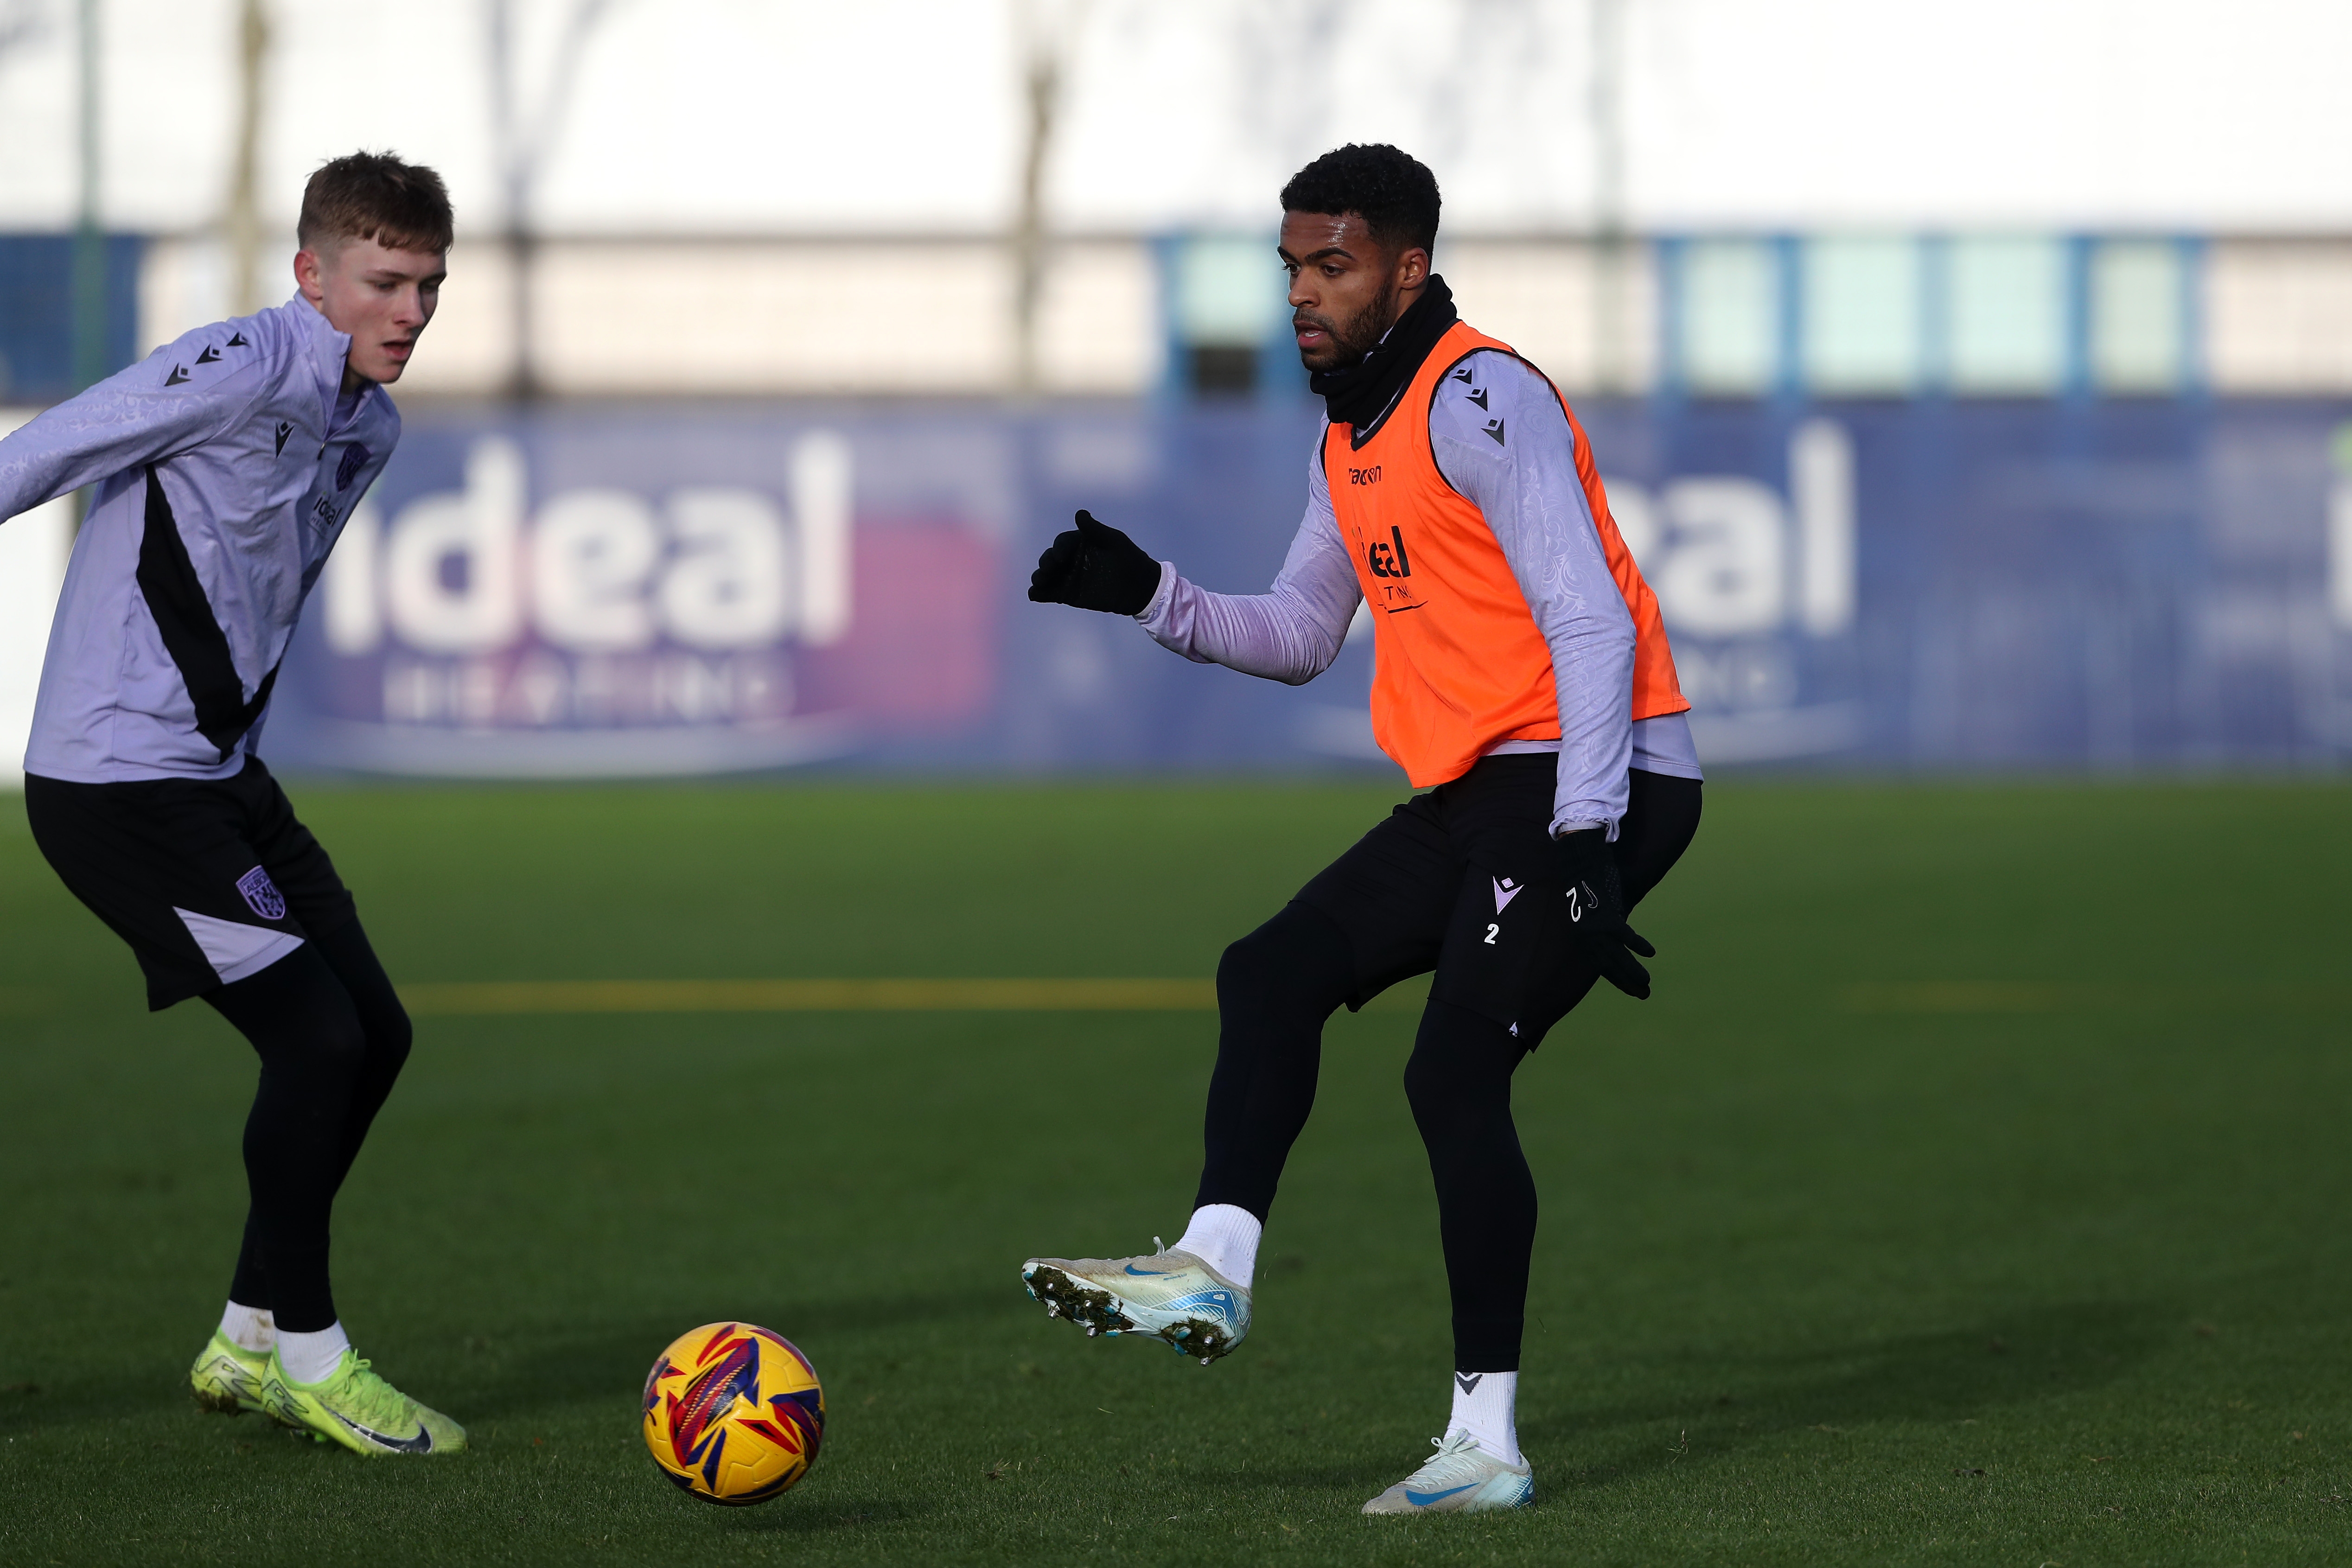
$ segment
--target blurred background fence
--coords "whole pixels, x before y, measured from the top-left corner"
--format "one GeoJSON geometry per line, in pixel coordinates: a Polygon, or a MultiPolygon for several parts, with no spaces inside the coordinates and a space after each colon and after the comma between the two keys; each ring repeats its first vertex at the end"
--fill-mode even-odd
{"type": "MultiPolygon", "coordinates": [[[[918,768],[1286,767],[1370,761],[1365,627],[1327,678],[1299,693],[1176,661],[1113,620],[1025,605],[1027,563],[1076,505],[1091,506],[1211,587],[1262,589],[1296,525],[1315,427],[1271,251],[1274,191],[1292,166],[1341,139],[1391,137],[1432,161],[1449,195],[1438,260],[1471,321],[1519,347],[1578,402],[1628,539],[1662,598],[1706,759],[1885,768],[2334,765],[2352,748],[2352,188],[2322,150],[2326,55],[2352,28],[2335,10],[2275,0],[2237,16],[2288,52],[2266,61],[2199,54],[2195,5],[1992,6],[2051,44],[2043,78],[1953,21],[1811,0],[1764,21],[1722,0],[1498,0],[1426,5],[1026,4],[877,6],[435,0],[416,15],[430,48],[413,87],[350,101],[320,86],[377,46],[348,11],[325,4],[0,4],[0,398],[17,418],[193,326],[280,298],[294,195],[317,159],[366,141],[444,166],[461,210],[443,310],[401,386],[404,444],[337,552],[286,674],[266,749],[282,763],[425,774],[693,773],[840,761],[918,768]]],[[[0,725],[18,734],[72,516],[62,507],[0,529],[0,725]]]]}

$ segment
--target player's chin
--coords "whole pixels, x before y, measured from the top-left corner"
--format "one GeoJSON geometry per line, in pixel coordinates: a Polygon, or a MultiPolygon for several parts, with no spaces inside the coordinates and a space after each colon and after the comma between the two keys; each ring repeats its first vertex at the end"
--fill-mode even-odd
{"type": "Polygon", "coordinates": [[[362,374],[376,383],[387,384],[397,382],[404,371],[411,356],[411,351],[405,347],[395,350],[388,348],[374,356],[374,364],[363,369],[362,374]]]}

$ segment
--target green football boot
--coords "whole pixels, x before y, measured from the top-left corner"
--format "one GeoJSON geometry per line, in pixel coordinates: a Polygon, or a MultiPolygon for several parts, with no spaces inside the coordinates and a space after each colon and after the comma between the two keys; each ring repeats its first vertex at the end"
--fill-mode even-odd
{"type": "Polygon", "coordinates": [[[299,1384],[289,1377],[276,1351],[270,1354],[261,1393],[263,1409],[279,1423],[308,1432],[321,1442],[335,1442],[364,1456],[449,1454],[464,1450],[467,1437],[461,1426],[398,1391],[373,1372],[370,1363],[347,1347],[333,1372],[319,1384],[299,1384]]]}
{"type": "Polygon", "coordinates": [[[263,1409],[262,1384],[271,1361],[270,1353],[245,1350],[217,1330],[191,1368],[190,1380],[194,1400],[202,1410],[231,1415],[263,1409]]]}

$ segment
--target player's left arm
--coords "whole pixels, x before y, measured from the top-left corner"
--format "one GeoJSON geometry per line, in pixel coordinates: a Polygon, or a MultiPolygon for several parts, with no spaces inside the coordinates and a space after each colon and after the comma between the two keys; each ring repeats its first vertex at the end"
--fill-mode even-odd
{"type": "Polygon", "coordinates": [[[1637,631],[1612,574],[1576,467],[1575,435],[1557,397],[1545,379],[1513,356],[1487,351],[1465,360],[1470,376],[1446,375],[1429,415],[1433,452],[1449,484],[1475,503],[1496,538],[1552,657],[1560,739],[1551,831],[1559,877],[1567,899],[1567,941],[1611,984],[1636,999],[1649,996],[1651,976],[1635,955],[1654,956],[1655,950],[1626,924],[1622,890],[1610,844],[1627,808],[1632,746],[1632,695],[1637,631]]]}
{"type": "Polygon", "coordinates": [[[1462,362],[1471,377],[1450,374],[1442,381],[1429,415],[1433,451],[1441,471],[1455,490],[1477,505],[1505,554],[1552,658],[1561,739],[1552,827],[1556,835],[1598,827],[1612,840],[1626,809],[1632,747],[1632,693],[1636,639],[1634,624],[1612,574],[1576,465],[1575,435],[1549,383],[1523,362],[1505,353],[1485,351],[1462,362]]]}
{"type": "Polygon", "coordinates": [[[256,353],[198,363],[194,332],[40,414],[0,441],[0,521],[91,483],[164,459],[215,437],[245,416],[268,389],[268,367],[256,353]]]}

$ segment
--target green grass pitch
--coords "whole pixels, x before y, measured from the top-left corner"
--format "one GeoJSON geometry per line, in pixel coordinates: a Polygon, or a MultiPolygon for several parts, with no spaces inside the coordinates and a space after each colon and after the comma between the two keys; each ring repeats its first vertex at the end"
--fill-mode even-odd
{"type": "MultiPolygon", "coordinates": [[[[360,1347],[397,1382],[470,1425],[474,1451],[448,1462],[366,1461],[189,1405],[183,1373],[219,1310],[244,1202],[237,1148],[250,1053],[201,1005],[148,1017],[126,952],[53,882],[8,799],[0,820],[0,1563],[2340,1563],[2352,1560],[2352,791],[2331,784],[1819,786],[1719,782],[1696,846],[1638,921],[1661,948],[1654,1002],[1596,994],[1519,1073],[1517,1110],[1544,1199],[1520,1415],[1540,1506],[1500,1519],[1362,1520],[1359,1504],[1414,1465],[1446,1415],[1446,1308],[1425,1165],[1399,1089],[1412,999],[1333,1022],[1319,1104],[1273,1217],[1251,1342],[1208,1370],[1150,1344],[1087,1342],[1025,1299],[1014,1268],[1030,1252],[1131,1252],[1184,1225],[1214,1021],[1206,1012],[632,1014],[422,1017],[417,1051],[338,1210],[338,1298],[360,1347]],[[832,1423],[812,1478],[764,1508],[715,1510],[671,1491],[641,1451],[635,1398],[646,1366],[676,1332],[739,1315],[792,1336],[825,1375],[832,1423]]],[[[296,790],[402,982],[920,976],[1194,977],[1396,798],[1364,784],[296,790]]]]}

